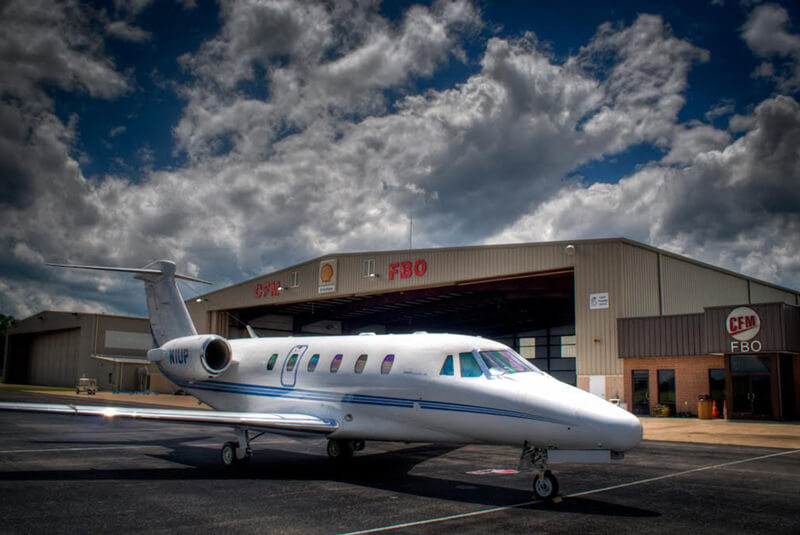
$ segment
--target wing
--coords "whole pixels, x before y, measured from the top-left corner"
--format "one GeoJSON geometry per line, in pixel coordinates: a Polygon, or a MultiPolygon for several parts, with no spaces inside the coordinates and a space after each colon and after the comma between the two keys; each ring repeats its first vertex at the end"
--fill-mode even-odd
{"type": "Polygon", "coordinates": [[[283,434],[329,434],[338,429],[338,424],[335,420],[319,418],[311,415],[288,413],[263,413],[205,410],[159,409],[132,407],[119,407],[61,404],[22,403],[16,402],[0,402],[0,410],[9,411],[45,413],[78,416],[90,416],[108,419],[130,419],[153,420],[177,423],[224,426],[229,427],[244,427],[283,434]]]}

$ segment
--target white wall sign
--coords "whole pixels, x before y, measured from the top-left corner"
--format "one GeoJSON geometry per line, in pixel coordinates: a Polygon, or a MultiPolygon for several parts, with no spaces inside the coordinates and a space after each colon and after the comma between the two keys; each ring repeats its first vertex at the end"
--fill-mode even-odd
{"type": "Polygon", "coordinates": [[[337,260],[332,260],[320,261],[318,281],[318,293],[330,293],[336,291],[337,269],[337,260]]]}
{"type": "Polygon", "coordinates": [[[737,307],[730,312],[726,319],[726,329],[728,333],[734,340],[730,340],[730,351],[733,353],[756,353],[761,351],[762,347],[762,343],[758,340],[753,340],[760,331],[760,317],[754,310],[748,307],[737,307]]]}
{"type": "Polygon", "coordinates": [[[591,310],[598,309],[609,309],[609,292],[603,292],[601,293],[591,293],[589,296],[589,307],[591,310]]]}

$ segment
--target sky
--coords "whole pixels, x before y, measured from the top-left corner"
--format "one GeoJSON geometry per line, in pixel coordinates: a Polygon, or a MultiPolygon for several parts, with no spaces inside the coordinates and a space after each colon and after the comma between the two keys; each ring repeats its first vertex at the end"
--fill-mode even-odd
{"type": "MultiPolygon", "coordinates": [[[[115,0],[104,2],[5,0],[0,8],[0,312],[22,318],[46,309],[145,315],[142,284],[122,275],[52,269],[44,262],[142,266],[156,259],[173,259],[181,272],[215,281],[221,287],[327,254],[407,248],[411,217],[414,248],[612,237],[625,237],[794,289],[800,286],[800,4],[724,0],[659,2],[500,2],[469,0],[421,2],[246,0],[115,0]]],[[[181,288],[187,298],[207,290],[190,285],[181,288]]]]}

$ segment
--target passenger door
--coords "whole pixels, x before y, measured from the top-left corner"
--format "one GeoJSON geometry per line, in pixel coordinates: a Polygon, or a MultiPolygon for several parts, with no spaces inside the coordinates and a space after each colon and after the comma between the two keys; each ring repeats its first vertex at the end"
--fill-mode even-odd
{"type": "Polygon", "coordinates": [[[308,347],[307,345],[296,345],[287,354],[284,360],[281,373],[281,382],[283,386],[291,387],[295,386],[297,373],[302,358],[308,347]]]}

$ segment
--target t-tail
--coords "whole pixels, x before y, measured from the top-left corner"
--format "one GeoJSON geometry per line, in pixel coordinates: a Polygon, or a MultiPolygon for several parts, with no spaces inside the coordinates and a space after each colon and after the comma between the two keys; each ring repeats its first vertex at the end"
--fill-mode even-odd
{"type": "Polygon", "coordinates": [[[142,268],[132,268],[74,265],[47,263],[51,266],[108,271],[134,273],[136,278],[144,282],[150,322],[153,335],[158,346],[162,346],[167,342],[177,338],[196,335],[197,332],[176,283],[176,278],[206,284],[213,284],[207,281],[176,273],[176,266],[174,262],[163,260],[159,260],[151,263],[142,268]]]}

